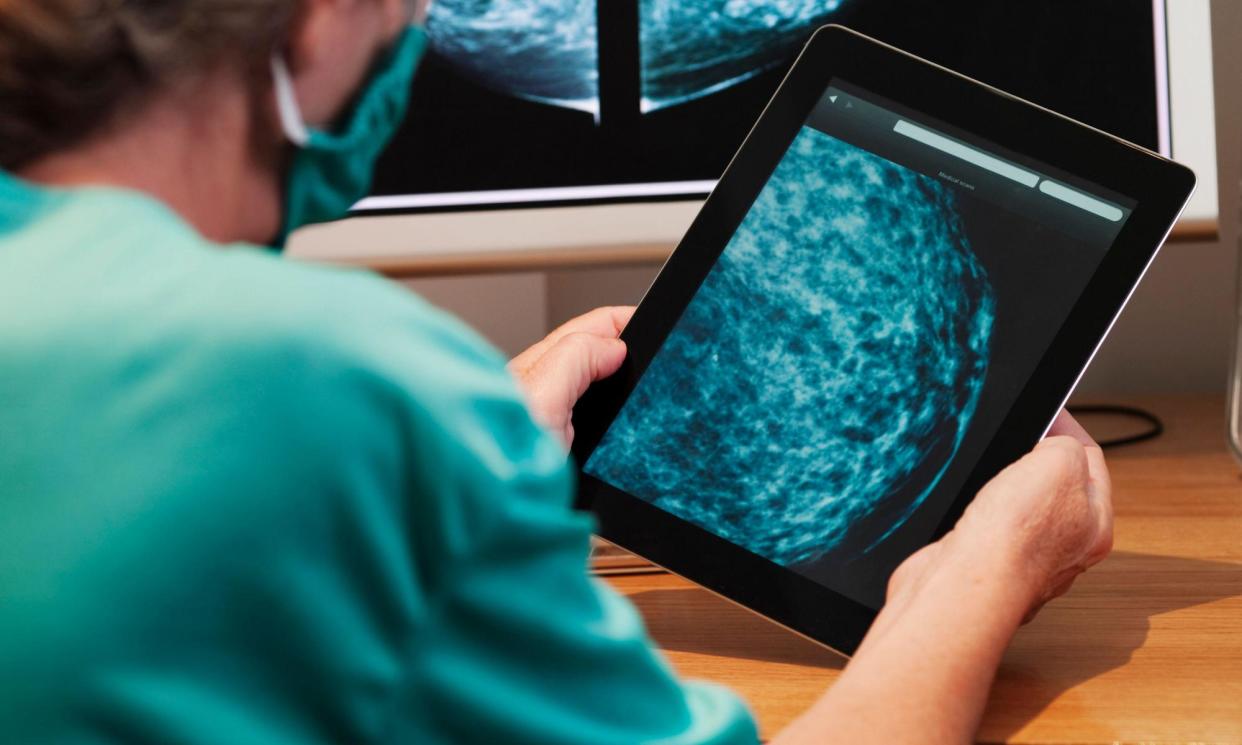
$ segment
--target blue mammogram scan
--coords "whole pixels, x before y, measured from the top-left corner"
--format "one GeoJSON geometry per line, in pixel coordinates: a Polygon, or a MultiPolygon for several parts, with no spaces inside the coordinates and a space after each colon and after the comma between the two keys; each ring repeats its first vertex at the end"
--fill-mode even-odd
{"type": "Polygon", "coordinates": [[[433,49],[461,72],[494,90],[527,99],[592,112],[599,111],[597,0],[435,0],[430,7],[427,26],[433,49]]]}
{"type": "Polygon", "coordinates": [[[829,20],[845,0],[640,0],[640,26],[642,66],[643,111],[651,111],[679,104],[725,89],[786,61],[801,47],[814,29],[829,20]]]}
{"type": "MultiPolygon", "coordinates": [[[[436,0],[431,6],[427,25],[431,42],[438,55],[463,74],[493,90],[521,98],[599,114],[600,105],[598,0],[436,0]]],[[[845,0],[605,0],[612,3],[636,2],[639,19],[638,58],[634,60],[642,80],[642,110],[649,111],[669,107],[722,90],[788,60],[816,27],[829,19],[845,0]]]]}
{"type": "Polygon", "coordinates": [[[868,552],[908,519],[941,479],[970,425],[985,381],[995,309],[994,292],[966,237],[953,192],[938,182],[806,127],[795,141],[588,462],[584,471],[778,564],[795,565],[834,555],[853,558],[868,552]]]}

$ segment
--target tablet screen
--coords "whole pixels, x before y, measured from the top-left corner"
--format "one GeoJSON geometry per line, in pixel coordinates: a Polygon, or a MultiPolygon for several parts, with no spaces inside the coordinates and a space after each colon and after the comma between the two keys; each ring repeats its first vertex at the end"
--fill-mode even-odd
{"type": "Polygon", "coordinates": [[[583,468],[585,473],[874,609],[882,605],[887,575],[931,537],[1129,216],[1136,203],[836,79],[827,89],[583,468]]]}

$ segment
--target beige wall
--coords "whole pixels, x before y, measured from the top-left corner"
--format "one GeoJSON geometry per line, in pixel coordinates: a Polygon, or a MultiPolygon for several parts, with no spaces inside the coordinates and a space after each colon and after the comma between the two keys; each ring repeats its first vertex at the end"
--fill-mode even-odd
{"type": "MultiPolygon", "coordinates": [[[[1216,242],[1169,244],[1156,261],[1080,386],[1081,395],[1154,391],[1223,391],[1233,328],[1235,269],[1238,245],[1239,183],[1242,178],[1242,3],[1235,0],[1212,1],[1220,188],[1223,221],[1221,239],[1216,242]]],[[[499,277],[422,280],[410,284],[429,298],[459,313],[511,355],[539,337],[544,330],[588,308],[603,304],[636,303],[659,268],[653,267],[581,270],[499,277]]]]}
{"type": "Polygon", "coordinates": [[[1224,391],[1235,319],[1236,264],[1239,245],[1239,183],[1242,179],[1242,4],[1236,0],[1212,0],[1212,16],[1222,227],[1221,239],[1212,243],[1170,244],[1164,248],[1080,386],[1080,393],[1162,391],[1224,391]]]}
{"type": "Polygon", "coordinates": [[[432,303],[456,314],[511,356],[543,336],[550,329],[547,298],[547,277],[541,273],[517,274],[411,280],[403,283],[432,303]]]}

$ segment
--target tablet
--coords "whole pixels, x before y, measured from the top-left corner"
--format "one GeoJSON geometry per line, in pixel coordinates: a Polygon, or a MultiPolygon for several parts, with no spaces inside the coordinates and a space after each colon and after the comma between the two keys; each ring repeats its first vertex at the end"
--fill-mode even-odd
{"type": "Polygon", "coordinates": [[[815,33],[622,334],[630,354],[619,374],[591,389],[576,410],[574,455],[580,466],[579,506],[597,514],[601,536],[842,653],[852,654],[884,601],[888,577],[906,557],[949,531],[980,486],[1042,438],[1174,223],[1195,185],[1190,170],[1145,150],[848,30],[832,25],[815,33]]]}

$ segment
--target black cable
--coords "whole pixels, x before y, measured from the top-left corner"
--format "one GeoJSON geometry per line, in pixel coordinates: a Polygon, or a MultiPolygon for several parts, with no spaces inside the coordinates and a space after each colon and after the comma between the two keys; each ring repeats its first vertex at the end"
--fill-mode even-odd
{"type": "Polygon", "coordinates": [[[1146,441],[1159,437],[1164,431],[1164,425],[1160,418],[1148,411],[1140,408],[1122,405],[1076,405],[1068,407],[1070,414],[1076,416],[1102,415],[1128,417],[1147,423],[1150,427],[1136,434],[1099,442],[1100,448],[1114,448],[1146,441]]]}

